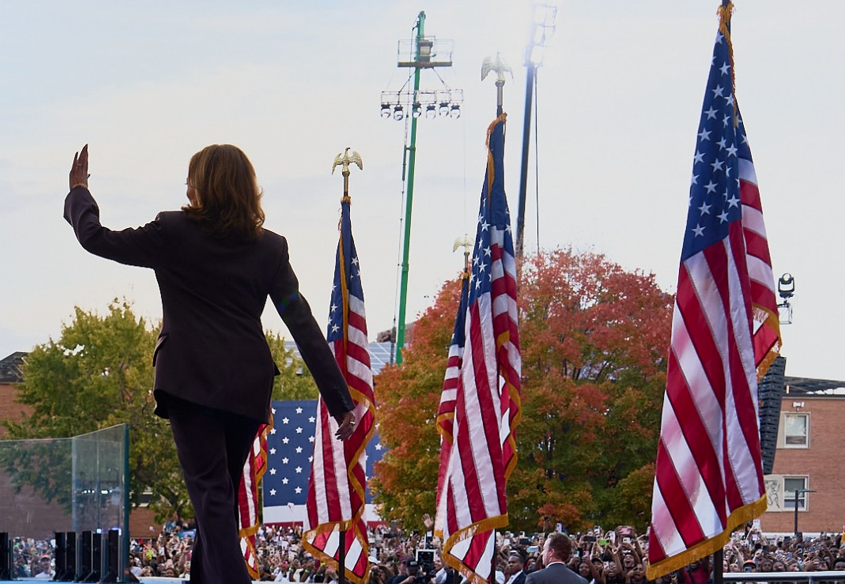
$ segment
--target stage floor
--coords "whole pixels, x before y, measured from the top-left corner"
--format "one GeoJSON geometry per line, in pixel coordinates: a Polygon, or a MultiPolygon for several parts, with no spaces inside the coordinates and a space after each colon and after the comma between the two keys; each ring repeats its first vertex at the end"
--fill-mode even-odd
{"type": "MultiPolygon", "coordinates": [[[[191,581],[187,579],[173,578],[157,577],[155,578],[147,578],[140,580],[140,584],[183,584],[191,581]]],[[[17,579],[12,581],[6,580],[0,580],[0,583],[4,583],[8,582],[16,584],[43,584],[46,582],[53,582],[51,580],[21,579],[17,579]]],[[[254,581],[254,584],[262,584],[258,581],[254,581]]]]}
{"type": "MultiPolygon", "coordinates": [[[[140,584],[177,584],[190,582],[186,579],[172,578],[157,577],[159,578],[147,578],[140,580],[140,584]]],[[[0,583],[5,583],[7,582],[17,584],[43,584],[46,582],[52,582],[52,580],[21,579],[20,579],[17,579],[12,581],[6,580],[0,580],[0,583]]]]}

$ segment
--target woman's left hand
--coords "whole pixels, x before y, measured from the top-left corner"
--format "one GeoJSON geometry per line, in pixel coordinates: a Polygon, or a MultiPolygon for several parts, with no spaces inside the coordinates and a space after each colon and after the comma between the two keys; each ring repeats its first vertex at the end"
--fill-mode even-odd
{"type": "Polygon", "coordinates": [[[350,438],[355,431],[356,419],[354,411],[349,411],[334,417],[339,426],[335,435],[340,440],[344,441],[350,438]]]}
{"type": "Polygon", "coordinates": [[[82,148],[81,152],[75,153],[73,163],[69,175],[69,186],[71,190],[77,186],[82,186],[88,189],[88,177],[90,176],[88,173],[88,146],[87,144],[82,148]]]}

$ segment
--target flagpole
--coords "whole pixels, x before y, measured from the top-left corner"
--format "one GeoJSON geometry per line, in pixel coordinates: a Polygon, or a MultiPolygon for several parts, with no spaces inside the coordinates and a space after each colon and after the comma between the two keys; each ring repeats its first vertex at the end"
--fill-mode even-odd
{"type": "MultiPolygon", "coordinates": [[[[343,193],[342,202],[349,201],[349,187],[350,165],[355,164],[363,171],[363,162],[359,153],[355,151],[350,152],[351,148],[346,147],[344,152],[338,154],[335,158],[332,168],[332,175],[337,166],[341,165],[343,180],[343,193]]],[[[337,528],[339,536],[338,563],[338,580],[339,584],[346,584],[346,530],[342,528],[337,528]]],[[[346,350],[346,340],[344,334],[344,353],[346,350]]],[[[344,329],[346,329],[346,315],[344,315],[344,329]]]]}
{"type": "MultiPolygon", "coordinates": [[[[724,564],[724,548],[719,548],[714,553],[714,563],[713,570],[714,584],[723,584],[724,564]]],[[[721,5],[723,10],[729,10],[730,0],[722,0],[721,5]]],[[[730,19],[727,19],[727,25],[729,31],[730,29],[730,19]]]]}
{"type": "Polygon", "coordinates": [[[483,81],[491,71],[498,73],[495,84],[497,89],[497,117],[502,115],[503,111],[503,90],[505,83],[505,72],[510,73],[513,79],[512,70],[505,61],[501,58],[501,54],[497,53],[496,58],[488,57],[483,62],[481,74],[483,81]]]}
{"type": "MultiPolygon", "coordinates": [[[[714,553],[714,565],[713,570],[714,580],[714,584],[723,584],[724,564],[724,548],[719,548],[714,553]]],[[[730,10],[730,0],[722,0],[721,5],[723,10],[730,10]]],[[[730,20],[728,17],[726,24],[730,31],[730,20]]]]}
{"type": "MultiPolygon", "coordinates": [[[[501,58],[501,54],[497,53],[495,61],[488,57],[484,62],[482,66],[482,79],[483,81],[489,72],[494,71],[497,75],[495,84],[497,92],[497,108],[496,113],[497,119],[503,116],[503,91],[506,80],[505,75],[506,72],[510,73],[513,79],[513,74],[511,69],[505,61],[501,58]]],[[[490,536],[490,544],[492,551],[490,560],[491,564],[490,575],[490,583],[496,582],[496,574],[497,561],[496,552],[497,548],[496,541],[496,529],[492,528],[490,536]]]]}
{"type": "Polygon", "coordinates": [[[530,130],[533,110],[534,82],[537,67],[528,59],[527,64],[527,72],[525,98],[525,104],[520,184],[519,190],[517,224],[517,238],[515,244],[515,251],[517,262],[521,261],[523,257],[525,212],[527,185],[527,171],[529,159],[530,138],[530,130]]]}

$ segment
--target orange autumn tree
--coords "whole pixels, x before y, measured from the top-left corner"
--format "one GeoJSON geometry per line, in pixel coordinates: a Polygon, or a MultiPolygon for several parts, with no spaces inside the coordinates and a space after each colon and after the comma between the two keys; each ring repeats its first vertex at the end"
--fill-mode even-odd
{"type": "Polygon", "coordinates": [[[601,523],[605,528],[628,523],[644,531],[650,507],[651,483],[643,489],[641,481],[632,481],[654,462],[665,379],[665,362],[669,339],[673,298],[659,289],[653,276],[624,270],[601,255],[564,249],[534,257],[523,268],[520,290],[523,390],[523,421],[518,434],[520,461],[511,481],[510,512],[512,523],[550,528],[559,523],[572,530],[601,523]]]}
{"type": "MultiPolygon", "coordinates": [[[[523,368],[522,421],[517,430],[519,462],[508,484],[510,528],[533,531],[552,529],[558,522],[573,530],[601,523],[608,527],[627,523],[644,529],[650,507],[651,483],[641,478],[648,473],[656,451],[673,298],[659,289],[652,275],[626,271],[603,256],[564,249],[527,258],[522,268],[519,296],[523,368]]],[[[422,513],[433,513],[440,439],[434,425],[459,292],[457,281],[445,284],[432,308],[425,312],[415,326],[413,342],[406,352],[403,367],[387,367],[378,378],[379,412],[382,439],[392,450],[378,467],[374,489],[387,517],[403,520],[406,525],[419,525],[422,513]]]]}

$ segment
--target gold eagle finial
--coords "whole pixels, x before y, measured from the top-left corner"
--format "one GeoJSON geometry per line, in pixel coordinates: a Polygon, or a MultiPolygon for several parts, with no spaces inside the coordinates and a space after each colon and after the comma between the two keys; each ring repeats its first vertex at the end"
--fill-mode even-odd
{"type": "Polygon", "coordinates": [[[356,164],[363,171],[363,164],[361,156],[357,151],[353,151],[350,153],[350,147],[346,147],[344,152],[338,154],[335,158],[332,168],[332,175],[334,172],[336,167],[340,165],[343,173],[348,173],[350,164],[356,164]]]}

